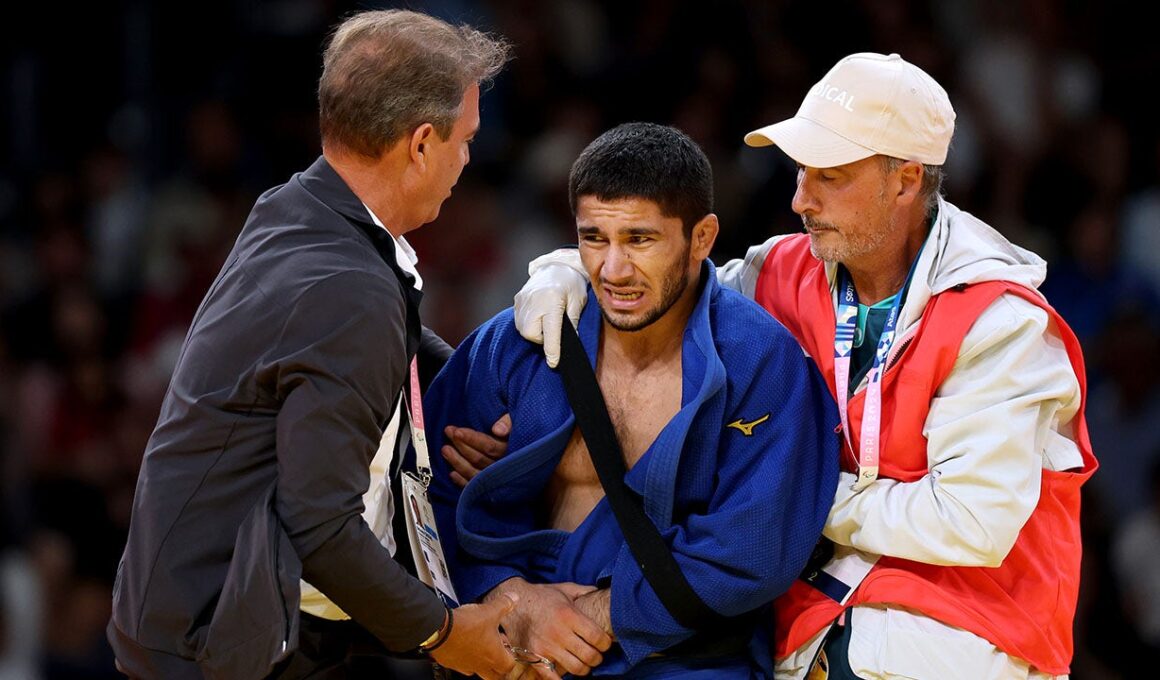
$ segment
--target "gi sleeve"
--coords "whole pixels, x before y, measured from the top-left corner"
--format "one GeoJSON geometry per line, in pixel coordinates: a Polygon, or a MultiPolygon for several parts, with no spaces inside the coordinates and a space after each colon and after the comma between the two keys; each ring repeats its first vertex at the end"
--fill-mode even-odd
{"type": "Polygon", "coordinates": [[[501,369],[495,358],[498,325],[503,318],[510,327],[510,313],[505,313],[477,329],[461,343],[423,397],[431,454],[432,478],[428,492],[435,515],[441,542],[456,592],[464,603],[475,601],[503,581],[524,573],[511,565],[480,561],[459,547],[456,513],[463,491],[450,479],[451,468],[439,451],[447,443],[443,430],[449,425],[489,432],[492,424],[508,411],[507,399],[498,373],[501,369]]]}

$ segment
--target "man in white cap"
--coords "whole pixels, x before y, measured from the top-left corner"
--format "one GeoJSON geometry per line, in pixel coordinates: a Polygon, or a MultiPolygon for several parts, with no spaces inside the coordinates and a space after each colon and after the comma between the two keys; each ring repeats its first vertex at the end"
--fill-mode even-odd
{"type": "MultiPolygon", "coordinates": [[[[790,330],[825,375],[842,412],[842,477],[823,534],[833,545],[775,605],[778,677],[881,678],[1043,678],[1068,674],[1080,569],[1079,489],[1096,468],[1083,415],[1085,384],[1082,355],[1074,335],[1036,289],[1045,276],[1045,262],[941,198],[942,169],[953,132],[955,114],[944,89],[925,72],[895,55],[855,54],[842,59],[807,94],[796,116],[746,135],[750,146],[776,145],[799,165],[793,205],[807,233],[774,237],[718,270],[721,282],[752,297],[790,330]]],[[[516,319],[525,338],[545,342],[549,363],[556,360],[561,316],[577,314],[585,292],[574,254],[558,251],[533,262],[531,280],[517,298],[516,319]]]]}

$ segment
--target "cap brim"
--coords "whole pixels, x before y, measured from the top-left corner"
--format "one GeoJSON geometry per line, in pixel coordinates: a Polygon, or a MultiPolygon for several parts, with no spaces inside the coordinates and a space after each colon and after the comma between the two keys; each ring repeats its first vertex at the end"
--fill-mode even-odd
{"type": "Polygon", "coordinates": [[[757,147],[776,145],[797,163],[803,166],[817,168],[828,168],[847,164],[875,155],[875,151],[851,141],[821,125],[804,118],[795,117],[752,131],[745,136],[744,140],[747,145],[757,147]]]}

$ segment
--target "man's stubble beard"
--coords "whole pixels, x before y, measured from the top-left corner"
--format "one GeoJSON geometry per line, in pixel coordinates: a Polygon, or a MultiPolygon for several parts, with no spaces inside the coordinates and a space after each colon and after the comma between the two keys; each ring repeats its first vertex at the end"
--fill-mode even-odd
{"type": "MultiPolygon", "coordinates": [[[[816,237],[810,232],[810,249],[814,256],[828,263],[846,263],[863,257],[880,249],[895,228],[895,221],[892,215],[885,228],[874,231],[852,234],[838,227],[835,223],[822,221],[807,215],[801,215],[803,226],[807,232],[812,228],[835,229],[840,241],[836,245],[822,246],[821,239],[825,236],[825,232],[816,237]]],[[[879,196],[880,206],[886,202],[884,193],[879,196]]]]}

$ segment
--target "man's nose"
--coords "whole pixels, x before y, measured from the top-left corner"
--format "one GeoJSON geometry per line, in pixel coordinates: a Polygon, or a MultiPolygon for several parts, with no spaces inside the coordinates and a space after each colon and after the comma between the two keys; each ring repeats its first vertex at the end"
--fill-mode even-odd
{"type": "Polygon", "coordinates": [[[605,279],[611,282],[625,281],[631,278],[633,273],[633,265],[631,261],[631,256],[627,249],[621,246],[614,244],[609,247],[602,269],[602,274],[605,279]]]}
{"type": "Polygon", "coordinates": [[[816,213],[819,207],[817,200],[813,191],[813,180],[806,171],[800,171],[798,177],[796,190],[791,203],[791,207],[794,212],[800,215],[816,213]]]}

